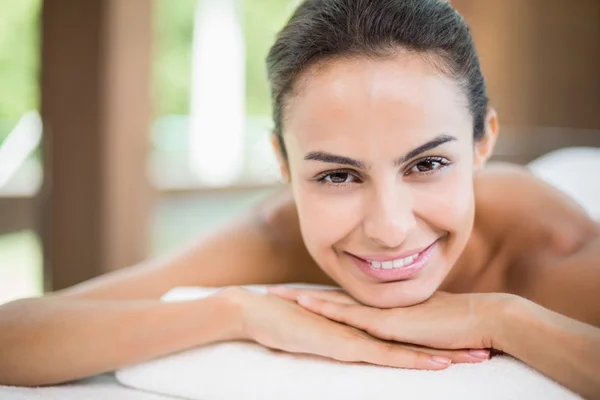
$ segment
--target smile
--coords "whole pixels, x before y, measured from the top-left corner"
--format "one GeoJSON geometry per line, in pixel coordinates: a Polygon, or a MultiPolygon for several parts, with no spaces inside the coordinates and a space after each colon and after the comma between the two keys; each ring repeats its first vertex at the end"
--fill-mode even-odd
{"type": "Polygon", "coordinates": [[[416,253],[416,254],[404,258],[400,258],[392,260],[384,261],[380,261],[366,260],[372,267],[376,269],[380,268],[387,269],[398,268],[402,268],[406,266],[410,266],[417,259],[421,253],[416,253]]]}
{"type": "Polygon", "coordinates": [[[363,273],[376,280],[382,282],[388,282],[409,279],[415,277],[427,264],[431,256],[435,249],[437,240],[425,248],[419,250],[415,250],[392,256],[378,256],[374,255],[364,256],[358,256],[348,253],[363,273]]]}

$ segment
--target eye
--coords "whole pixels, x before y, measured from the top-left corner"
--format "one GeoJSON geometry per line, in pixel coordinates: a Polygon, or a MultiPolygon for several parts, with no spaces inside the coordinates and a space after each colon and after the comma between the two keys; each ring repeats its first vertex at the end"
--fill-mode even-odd
{"type": "Polygon", "coordinates": [[[413,173],[422,174],[430,174],[434,173],[438,170],[442,169],[450,164],[448,160],[442,157],[428,157],[419,160],[412,165],[407,174],[413,173]]]}
{"type": "Polygon", "coordinates": [[[344,185],[352,183],[356,183],[360,182],[360,179],[351,173],[346,171],[332,171],[323,174],[317,177],[317,181],[321,183],[332,185],[344,185]]]}

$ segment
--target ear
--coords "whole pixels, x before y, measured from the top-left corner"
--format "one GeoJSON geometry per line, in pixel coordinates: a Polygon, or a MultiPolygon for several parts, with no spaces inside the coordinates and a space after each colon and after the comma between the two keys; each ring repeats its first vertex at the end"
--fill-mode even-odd
{"type": "Polygon", "coordinates": [[[475,170],[483,168],[492,154],[495,146],[499,130],[499,125],[497,113],[494,108],[489,108],[486,114],[485,126],[485,130],[482,138],[475,143],[474,154],[474,166],[475,170]]]}
{"type": "Polygon", "coordinates": [[[285,182],[289,182],[290,178],[288,163],[286,159],[283,154],[283,151],[280,144],[277,134],[273,132],[271,135],[271,141],[272,147],[278,160],[280,171],[282,177],[285,182]]]}

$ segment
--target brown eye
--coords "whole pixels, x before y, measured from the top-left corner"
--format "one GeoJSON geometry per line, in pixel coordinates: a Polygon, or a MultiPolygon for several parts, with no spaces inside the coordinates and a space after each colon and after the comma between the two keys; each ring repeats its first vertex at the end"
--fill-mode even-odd
{"type": "Polygon", "coordinates": [[[418,161],[411,167],[408,173],[427,174],[432,173],[445,167],[449,165],[449,161],[443,158],[437,157],[429,157],[431,158],[426,158],[418,161]]]}
{"type": "Polygon", "coordinates": [[[326,175],[324,178],[327,181],[336,184],[347,183],[349,178],[351,179],[352,177],[349,173],[343,172],[337,172],[326,175]]]}
{"type": "Polygon", "coordinates": [[[340,171],[331,171],[324,173],[315,179],[320,183],[321,183],[333,186],[345,186],[345,185],[361,183],[360,177],[356,174],[350,171],[338,170],[340,171]]]}
{"type": "Polygon", "coordinates": [[[425,172],[433,170],[439,168],[442,164],[438,162],[433,160],[425,160],[420,162],[416,165],[416,167],[419,172],[425,172]]]}

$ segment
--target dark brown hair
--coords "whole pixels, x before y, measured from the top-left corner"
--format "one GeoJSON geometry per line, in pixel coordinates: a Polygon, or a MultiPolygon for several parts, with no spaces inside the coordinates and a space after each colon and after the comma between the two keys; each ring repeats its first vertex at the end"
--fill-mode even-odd
{"type": "Polygon", "coordinates": [[[279,34],[267,57],[267,66],[272,95],[275,129],[284,157],[286,153],[283,140],[283,114],[287,98],[293,93],[299,74],[319,62],[342,57],[388,57],[399,49],[420,53],[433,63],[440,71],[454,79],[465,93],[469,108],[474,120],[474,137],[477,141],[483,134],[488,100],[476,50],[467,25],[463,18],[444,0],[306,0],[298,7],[289,21],[279,34]]]}

